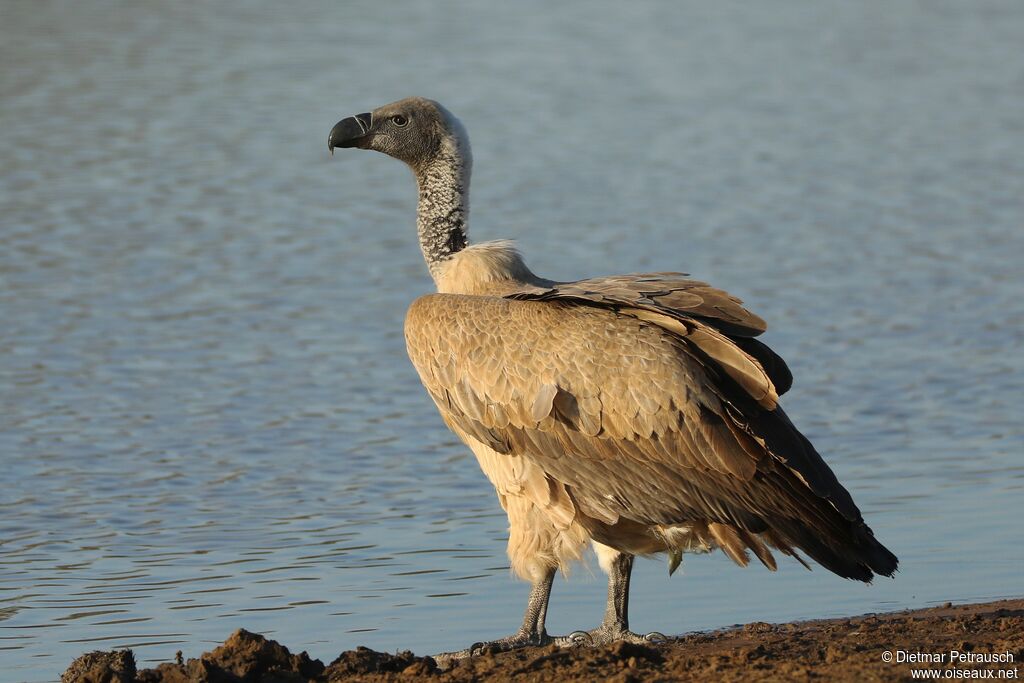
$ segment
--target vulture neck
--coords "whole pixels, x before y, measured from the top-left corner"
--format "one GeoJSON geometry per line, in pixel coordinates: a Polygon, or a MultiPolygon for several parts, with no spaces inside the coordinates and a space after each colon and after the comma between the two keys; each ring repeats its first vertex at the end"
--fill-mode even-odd
{"type": "Polygon", "coordinates": [[[448,124],[451,132],[444,138],[436,155],[429,161],[415,168],[419,191],[417,222],[419,241],[423,255],[439,292],[457,294],[503,296],[523,290],[524,286],[549,286],[554,283],[536,277],[527,267],[511,241],[497,241],[468,246],[467,224],[469,209],[469,190],[472,160],[468,138],[458,120],[449,115],[448,124]]]}
{"type": "Polygon", "coordinates": [[[468,242],[467,227],[469,208],[469,189],[472,161],[468,140],[464,134],[453,133],[444,139],[436,156],[419,168],[416,173],[419,192],[417,219],[418,236],[423,255],[432,276],[436,283],[448,261],[465,248],[468,242]]]}

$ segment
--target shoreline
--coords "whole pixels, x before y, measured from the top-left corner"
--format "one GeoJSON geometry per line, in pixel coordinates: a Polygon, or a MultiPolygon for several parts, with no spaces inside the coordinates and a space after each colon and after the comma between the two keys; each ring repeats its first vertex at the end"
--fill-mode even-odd
{"type": "Polygon", "coordinates": [[[61,683],[134,683],[249,682],[408,681],[426,679],[441,683],[512,679],[520,681],[695,681],[699,680],[740,681],[798,680],[873,681],[912,680],[912,675],[943,680],[1021,680],[1024,676],[1024,598],[869,614],[856,617],[771,624],[759,622],[708,632],[685,634],[651,646],[620,643],[594,648],[557,649],[553,646],[479,655],[441,671],[432,657],[403,652],[394,655],[361,648],[344,652],[328,664],[310,658],[306,653],[292,654],[285,646],[241,629],[230,635],[222,645],[196,658],[162,664],[155,668],[137,671],[131,650],[87,653],[76,659],[62,676],[61,683]]]}

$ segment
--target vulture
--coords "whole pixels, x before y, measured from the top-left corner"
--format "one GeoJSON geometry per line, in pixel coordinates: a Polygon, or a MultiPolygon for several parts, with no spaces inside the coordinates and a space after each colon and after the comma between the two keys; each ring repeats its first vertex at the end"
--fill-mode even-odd
{"type": "Polygon", "coordinates": [[[645,642],[664,636],[630,632],[628,618],[629,581],[635,555],[667,554],[670,574],[686,554],[719,550],[743,567],[752,555],[770,570],[777,569],[773,550],[806,564],[803,554],[841,577],[870,583],[874,575],[893,576],[899,560],[875,538],[848,492],[778,402],[793,382],[785,361],[757,338],[767,324],[730,294],[676,272],[639,273],[565,282],[535,276],[510,241],[469,244],[467,227],[472,159],[468,136],[460,121],[436,101],[413,96],[339,121],[329,133],[328,147],[376,150],[407,163],[418,184],[417,232],[421,250],[437,290],[412,302],[403,325],[408,354],[444,422],[471,449],[510,521],[507,553],[514,573],[532,585],[522,625],[513,635],[450,654],[459,656],[552,643],[598,645],[616,641],[645,642]],[[590,544],[609,579],[607,608],[599,627],[555,638],[545,631],[545,617],[554,575],[580,558],[590,544]]]}

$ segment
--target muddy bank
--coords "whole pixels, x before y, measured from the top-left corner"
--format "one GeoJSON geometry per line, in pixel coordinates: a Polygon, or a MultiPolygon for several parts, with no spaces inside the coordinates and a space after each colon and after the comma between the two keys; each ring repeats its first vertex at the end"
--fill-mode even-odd
{"type": "Polygon", "coordinates": [[[979,604],[959,605],[852,618],[779,624],[753,623],[740,628],[681,636],[661,645],[649,647],[621,643],[594,649],[537,648],[518,652],[480,655],[441,672],[433,659],[406,652],[395,655],[360,648],[342,653],[328,665],[243,629],[234,633],[221,646],[197,658],[162,664],[155,669],[137,670],[131,651],[93,652],[76,659],[62,677],[62,683],[284,683],[342,681],[408,681],[426,679],[440,683],[511,679],[522,681],[687,681],[707,680],[744,681],[808,679],[855,681],[911,680],[913,669],[936,672],[924,676],[946,680],[1019,680],[1024,677],[1024,599],[979,604]]]}

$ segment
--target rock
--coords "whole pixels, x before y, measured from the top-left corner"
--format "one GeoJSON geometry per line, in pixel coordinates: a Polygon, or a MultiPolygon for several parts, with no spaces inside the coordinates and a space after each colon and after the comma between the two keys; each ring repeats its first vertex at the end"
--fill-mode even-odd
{"type": "MultiPolygon", "coordinates": [[[[266,683],[273,681],[304,681],[317,678],[325,670],[322,662],[310,658],[306,652],[294,655],[285,647],[260,635],[240,629],[235,632],[220,646],[200,659],[212,683],[232,681],[236,679],[266,683]]],[[[193,659],[185,667],[192,666],[193,659]]]]}
{"type": "Polygon", "coordinates": [[[341,681],[353,675],[390,672],[397,673],[410,668],[420,672],[426,671],[432,673],[437,670],[434,660],[429,657],[418,657],[409,651],[404,651],[394,655],[375,651],[365,647],[359,647],[354,650],[344,652],[329,665],[324,672],[328,681],[341,681]]]}
{"type": "Polygon", "coordinates": [[[74,660],[61,677],[61,683],[134,683],[136,674],[136,666],[134,656],[131,650],[105,651],[96,651],[84,654],[74,660]]]}

